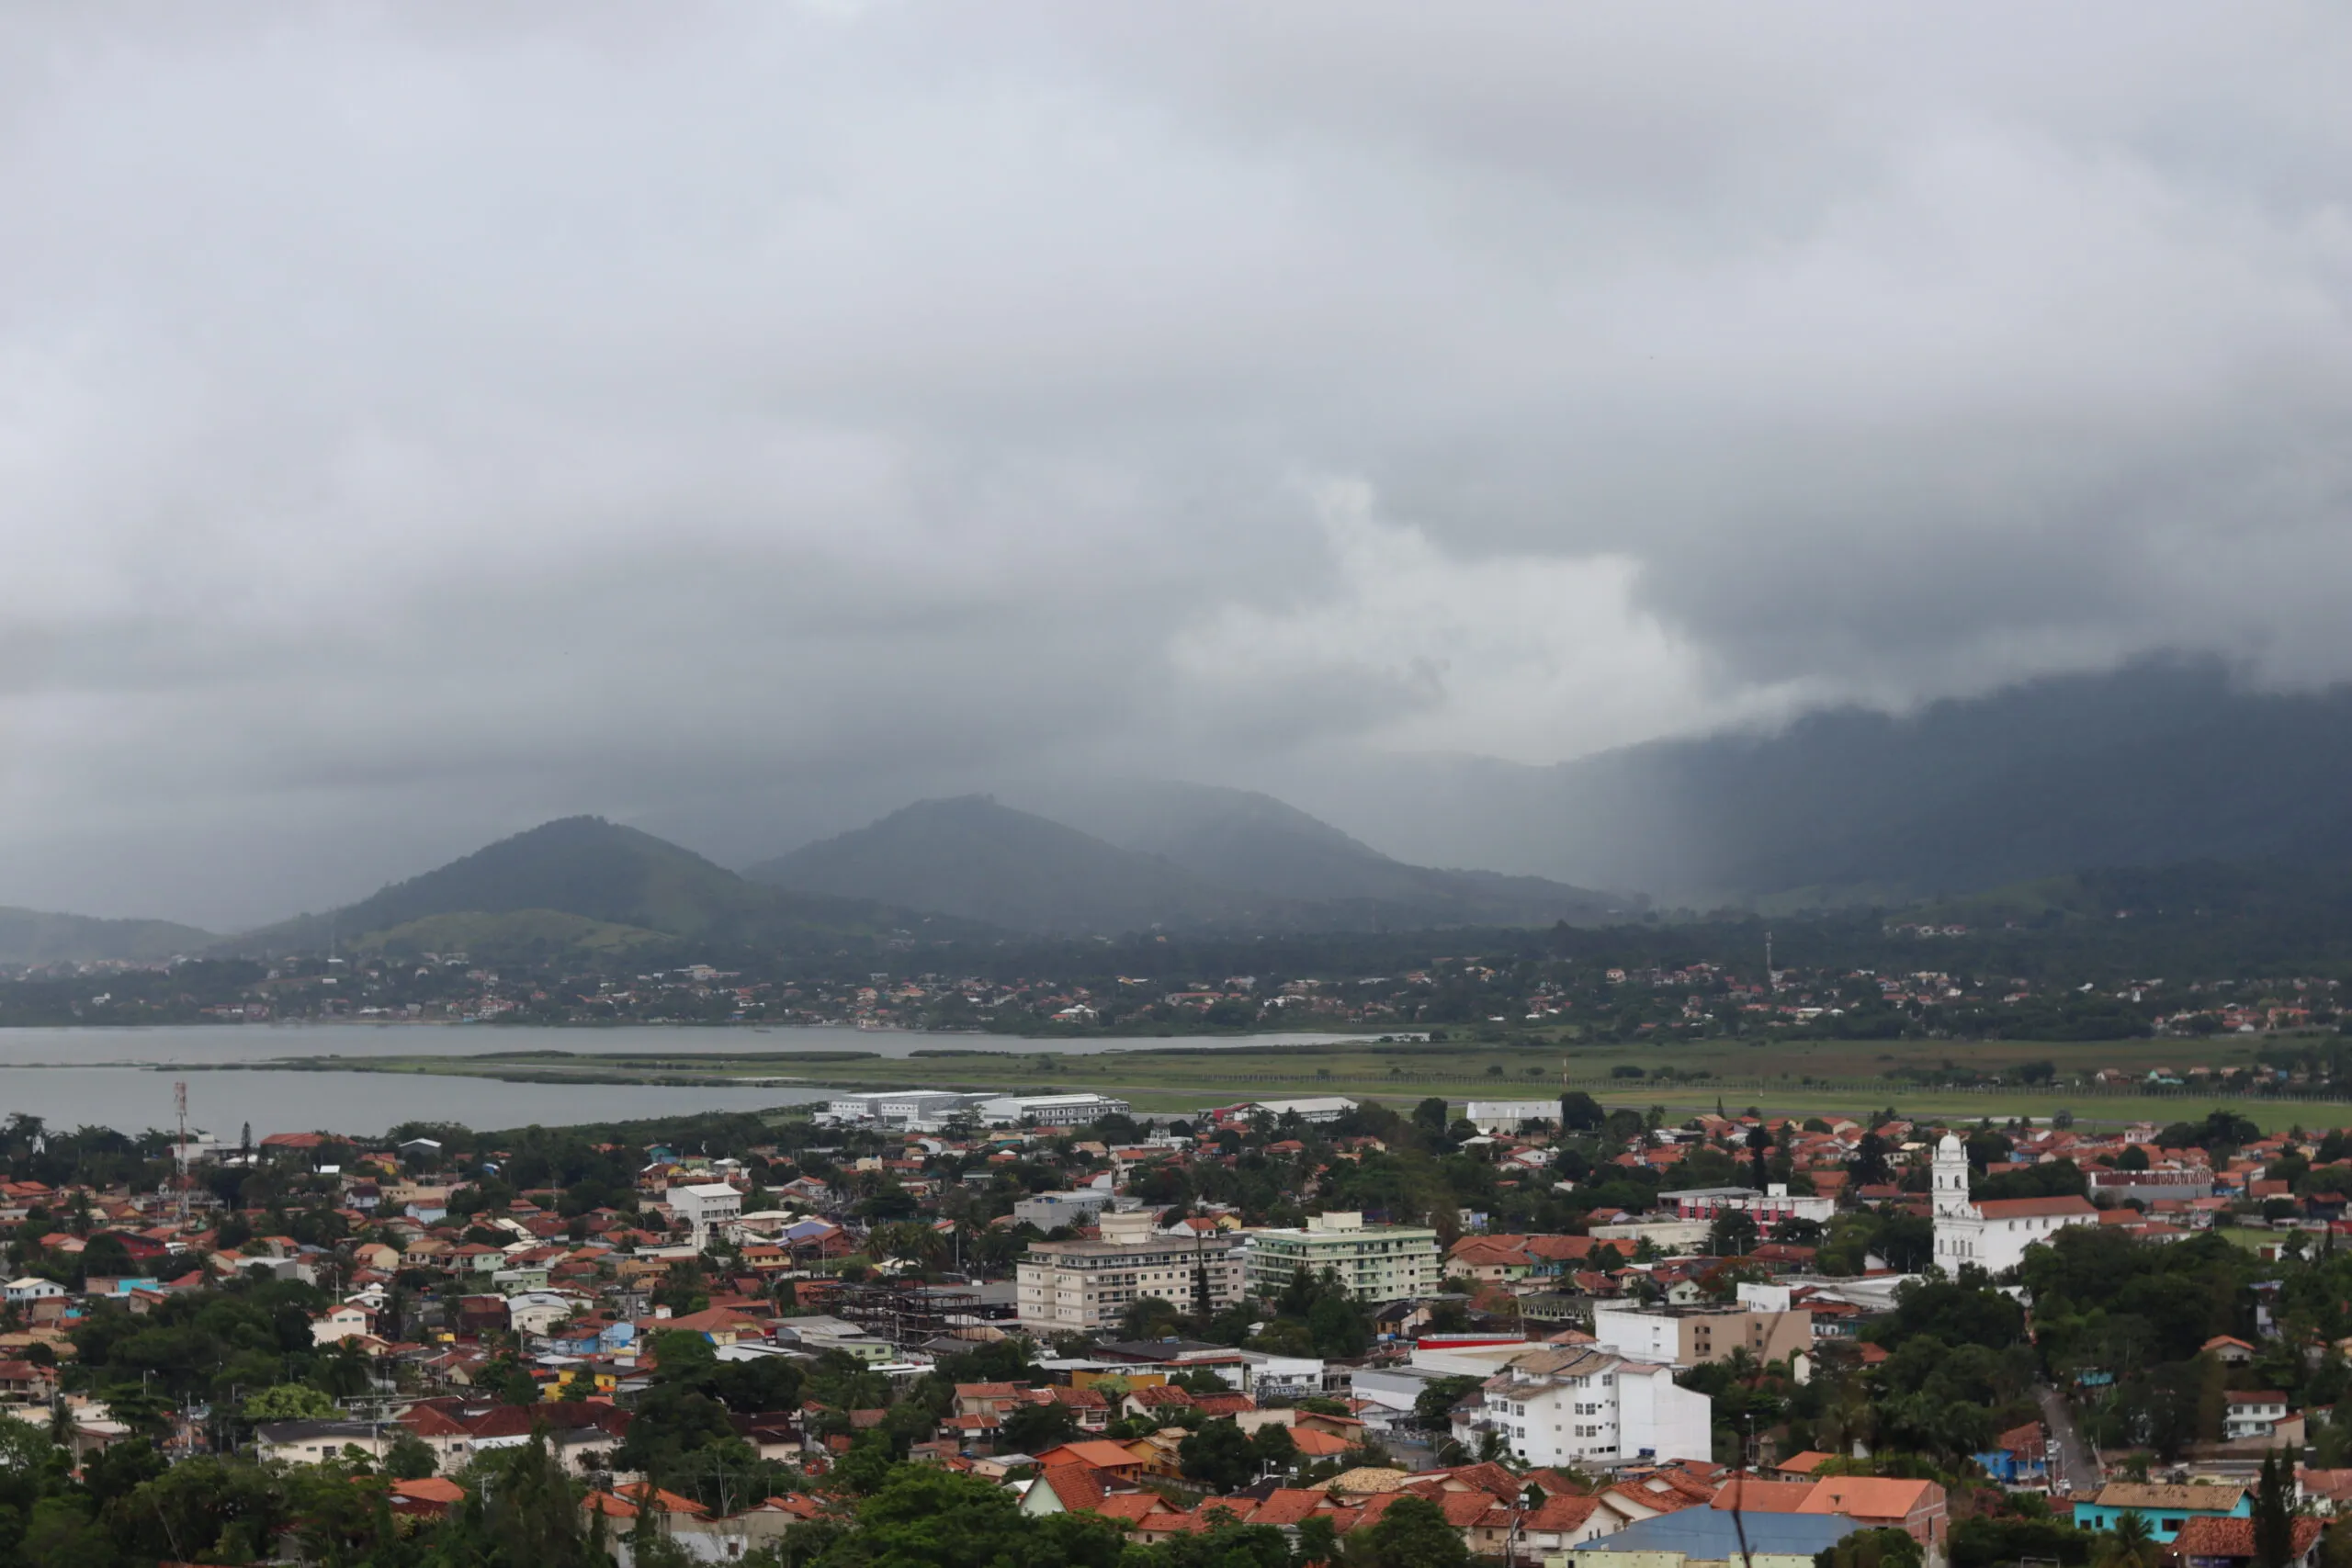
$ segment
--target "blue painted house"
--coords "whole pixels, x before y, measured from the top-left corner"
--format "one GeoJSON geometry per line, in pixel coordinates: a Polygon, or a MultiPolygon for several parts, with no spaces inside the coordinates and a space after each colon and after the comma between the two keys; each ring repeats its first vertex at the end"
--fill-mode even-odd
{"type": "Polygon", "coordinates": [[[2006,1486],[2039,1486],[2048,1482],[2046,1437],[2039,1422],[2030,1422],[1999,1435],[1991,1450],[1973,1456],[1991,1478],[2006,1486]]]}
{"type": "Polygon", "coordinates": [[[2074,1506],[2074,1522],[2079,1529],[2110,1530],[2123,1515],[2136,1513],[2145,1518],[2156,1541],[2170,1545],[2191,1518],[2250,1518],[2250,1499],[2245,1487],[2230,1485],[2185,1485],[2115,1483],[2104,1486],[2092,1499],[2076,1501],[2074,1506]]]}

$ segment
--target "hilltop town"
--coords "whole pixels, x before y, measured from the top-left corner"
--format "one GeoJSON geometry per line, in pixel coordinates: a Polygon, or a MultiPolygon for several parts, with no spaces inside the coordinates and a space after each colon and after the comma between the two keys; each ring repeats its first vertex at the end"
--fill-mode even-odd
{"type": "Polygon", "coordinates": [[[348,1562],[354,1550],[447,1550],[528,1504],[559,1538],[638,1561],[857,1561],[907,1508],[958,1508],[1023,1549],[1181,1562],[1207,1540],[1262,1560],[1433,1561],[1714,1562],[1747,1546],[1777,1556],[1871,1551],[1970,1565],[2112,1551],[2256,1562],[2257,1508],[2287,1505],[2300,1563],[2352,1484],[2352,1425],[2335,1420],[2352,1339],[2352,1251],[2336,1256],[2352,1184],[2352,1133],[2263,1133],[2226,1111],[2168,1126],[1929,1125],[1901,1117],[1701,1115],[1678,1124],[1586,1097],[1384,1107],[1336,1097],[1238,1102],[1148,1119],[1102,1095],[842,1094],[808,1114],[501,1134],[411,1126],[373,1141],[281,1131],[186,1143],[9,1122],[0,1223],[9,1227],[0,1439],[30,1459],[15,1522],[137,1562],[175,1551],[348,1562]],[[251,1495],[233,1517],[195,1498],[225,1486],[251,1495]],[[209,1533],[171,1545],[154,1520],[209,1533]]]}

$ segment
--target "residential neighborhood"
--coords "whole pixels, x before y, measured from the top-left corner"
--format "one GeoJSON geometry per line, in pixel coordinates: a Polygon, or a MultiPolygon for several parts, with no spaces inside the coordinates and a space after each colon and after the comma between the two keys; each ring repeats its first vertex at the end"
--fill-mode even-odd
{"type": "MultiPolygon", "coordinates": [[[[2226,1112],[2166,1127],[1916,1122],[1898,1116],[1702,1114],[1674,1124],[1569,1092],[1556,1100],[1381,1106],[1328,1095],[1142,1117],[1110,1096],[850,1095],[786,1117],[707,1116],[664,1132],[409,1127],[367,1141],[302,1131],[148,1148],[118,1134],[7,1122],[0,1224],[13,1227],[0,1336],[0,1405],[91,1488],[132,1453],[151,1488],[198,1460],[379,1487],[406,1520],[457,1519],[526,1457],[577,1503],[576,1526],[729,1562],[854,1521],[911,1468],[1002,1495],[1017,1519],[1095,1519],[1136,1547],[1261,1525],[1300,1551],[1399,1519],[1437,1521],[1465,1554],[1526,1563],[1628,1551],[1720,1562],[1724,1529],[1758,1531],[1774,1551],[1822,1553],[1858,1531],[1899,1530],[1931,1562],[1959,1561],[1986,1531],[2148,1529],[2220,1558],[2264,1484],[2290,1487],[2316,1542],[2351,1486],[2352,1435],[2335,1421],[2352,1329],[2332,1280],[2352,1170],[2352,1134],[2267,1134],[2226,1112]]],[[[316,1558],[291,1512],[261,1551],[316,1558]]]]}

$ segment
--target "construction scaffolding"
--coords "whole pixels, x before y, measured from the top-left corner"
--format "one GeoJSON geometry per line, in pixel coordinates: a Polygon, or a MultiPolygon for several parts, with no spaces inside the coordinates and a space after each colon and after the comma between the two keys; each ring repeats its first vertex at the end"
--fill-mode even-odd
{"type": "Polygon", "coordinates": [[[842,1286],[828,1308],[833,1315],[899,1348],[911,1348],[939,1337],[958,1337],[978,1320],[978,1295],[968,1287],[928,1285],[907,1281],[884,1282],[842,1286]]]}

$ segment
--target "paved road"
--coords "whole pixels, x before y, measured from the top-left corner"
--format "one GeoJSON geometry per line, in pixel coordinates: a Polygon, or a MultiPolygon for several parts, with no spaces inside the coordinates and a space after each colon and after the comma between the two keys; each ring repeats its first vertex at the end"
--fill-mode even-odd
{"type": "Polygon", "coordinates": [[[2105,1481],[2092,1449],[2082,1439],[2065,1399],[2056,1389],[2042,1385],[2036,1391],[2049,1434],[2049,1448],[2052,1471],[2051,1481],[2053,1493],[2064,1488],[2079,1492],[2095,1491],[2105,1481]]]}

